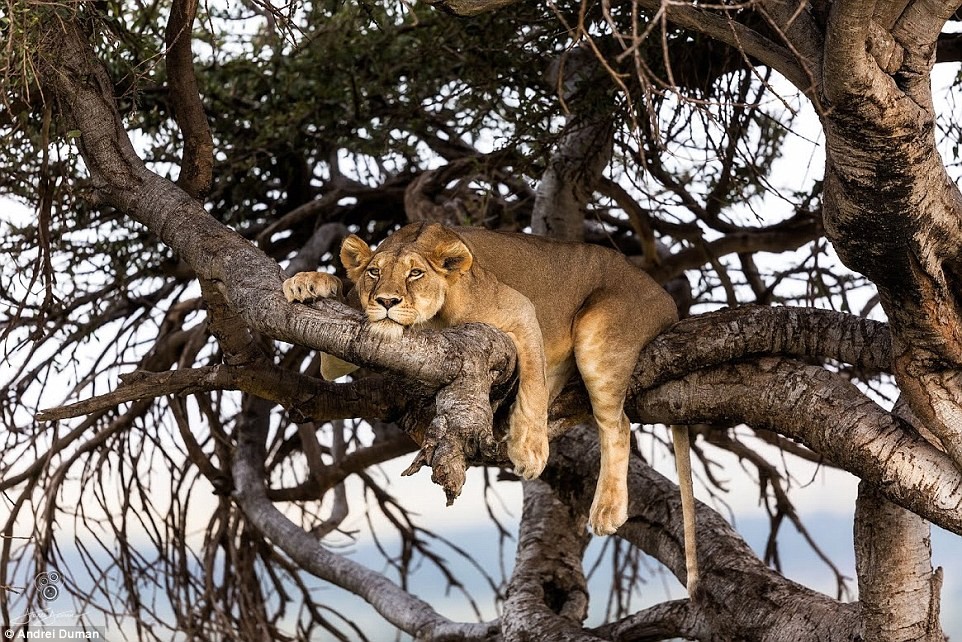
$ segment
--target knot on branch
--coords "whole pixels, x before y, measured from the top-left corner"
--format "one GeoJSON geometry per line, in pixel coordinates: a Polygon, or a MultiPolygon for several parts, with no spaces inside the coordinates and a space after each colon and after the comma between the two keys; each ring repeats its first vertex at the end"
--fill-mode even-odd
{"type": "Polygon", "coordinates": [[[901,68],[905,57],[905,50],[895,39],[890,32],[884,29],[873,21],[870,26],[867,44],[867,51],[874,58],[880,69],[889,74],[893,74],[901,68]]]}
{"type": "Polygon", "coordinates": [[[494,433],[492,408],[487,385],[484,381],[466,376],[441,389],[436,395],[435,416],[426,429],[421,440],[421,449],[403,475],[412,475],[425,465],[432,467],[432,481],[444,488],[448,506],[458,497],[464,484],[468,463],[480,460],[489,461],[504,460],[506,451],[494,433]]]}

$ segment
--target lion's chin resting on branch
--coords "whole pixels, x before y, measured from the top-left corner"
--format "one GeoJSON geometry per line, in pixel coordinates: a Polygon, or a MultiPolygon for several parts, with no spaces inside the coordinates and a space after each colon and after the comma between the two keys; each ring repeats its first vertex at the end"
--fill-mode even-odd
{"type": "MultiPolygon", "coordinates": [[[[596,535],[613,534],[627,519],[627,474],[631,428],[623,404],[639,351],[678,318],[674,301],[653,279],[615,251],[593,245],[560,242],[530,235],[496,232],[475,228],[450,228],[436,224],[413,224],[400,229],[374,250],[354,234],[343,240],[340,257],[354,286],[350,301],[365,313],[371,331],[387,341],[399,339],[407,328],[441,328],[473,322],[490,324],[508,335],[516,347],[519,382],[517,396],[508,417],[507,453],[517,473],[528,480],[539,476],[548,460],[548,407],[577,369],[588,392],[601,446],[600,472],[589,516],[589,526],[596,535]]],[[[341,298],[342,285],[336,276],[319,272],[300,272],[283,283],[287,300],[304,302],[327,297],[341,298]]],[[[322,355],[322,375],[329,379],[351,372],[355,366],[328,354],[322,355]]],[[[674,449],[687,460],[687,431],[674,431],[686,440],[674,449]]],[[[697,571],[689,568],[689,591],[693,591],[697,571]]],[[[682,461],[678,473],[691,479],[682,461]]]]}

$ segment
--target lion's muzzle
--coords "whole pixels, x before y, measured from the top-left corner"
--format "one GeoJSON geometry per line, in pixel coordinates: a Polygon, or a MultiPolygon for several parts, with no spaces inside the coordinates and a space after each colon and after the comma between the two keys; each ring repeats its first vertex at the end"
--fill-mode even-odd
{"type": "Polygon", "coordinates": [[[379,296],[374,299],[378,304],[382,306],[385,310],[389,310],[393,307],[400,303],[401,303],[402,299],[398,297],[379,296]]]}

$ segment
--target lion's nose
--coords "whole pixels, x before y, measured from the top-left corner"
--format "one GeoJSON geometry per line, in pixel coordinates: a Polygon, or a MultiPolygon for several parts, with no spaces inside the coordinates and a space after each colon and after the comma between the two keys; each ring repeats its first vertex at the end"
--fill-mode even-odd
{"type": "Polygon", "coordinates": [[[386,309],[389,309],[394,306],[401,302],[401,298],[393,297],[380,296],[375,299],[380,305],[386,309]]]}

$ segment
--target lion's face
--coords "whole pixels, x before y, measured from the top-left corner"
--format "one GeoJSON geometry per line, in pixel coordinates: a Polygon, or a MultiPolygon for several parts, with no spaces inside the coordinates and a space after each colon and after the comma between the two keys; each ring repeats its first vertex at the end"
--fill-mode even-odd
{"type": "Polygon", "coordinates": [[[387,239],[373,253],[364,241],[353,235],[344,240],[341,251],[341,257],[350,278],[354,283],[363,309],[373,331],[388,340],[395,340],[402,335],[404,328],[428,323],[442,310],[449,290],[471,266],[472,258],[469,250],[457,235],[441,226],[427,225],[415,230],[413,234],[395,235],[387,239]]]}
{"type": "Polygon", "coordinates": [[[360,299],[373,331],[386,338],[393,339],[400,337],[404,327],[424,324],[436,315],[444,303],[447,286],[445,279],[430,265],[419,252],[407,251],[402,253],[379,252],[374,255],[356,283],[360,299]]]}

